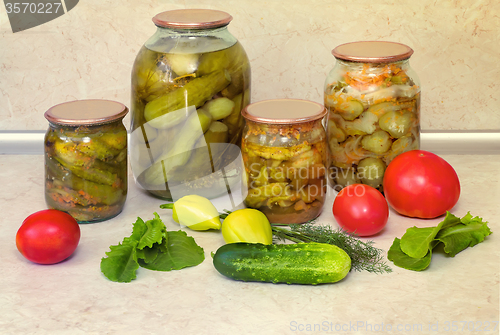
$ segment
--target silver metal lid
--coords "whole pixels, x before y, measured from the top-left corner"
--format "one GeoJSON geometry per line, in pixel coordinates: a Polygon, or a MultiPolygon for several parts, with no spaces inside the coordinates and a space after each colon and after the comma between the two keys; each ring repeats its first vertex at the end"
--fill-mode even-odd
{"type": "Polygon", "coordinates": [[[83,125],[93,125],[107,123],[123,118],[128,112],[128,108],[124,105],[118,102],[107,100],[96,100],[80,100],[62,103],[51,107],[44,115],[47,120],[52,123],[57,124],[74,126],[83,125]]]}

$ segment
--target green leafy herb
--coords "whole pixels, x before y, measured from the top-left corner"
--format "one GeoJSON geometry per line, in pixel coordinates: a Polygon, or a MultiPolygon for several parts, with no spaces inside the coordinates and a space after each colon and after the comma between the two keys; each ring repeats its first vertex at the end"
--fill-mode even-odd
{"type": "Polygon", "coordinates": [[[125,237],[121,243],[115,246],[111,246],[109,252],[106,252],[107,257],[102,258],[100,267],[102,272],[109,280],[119,282],[129,282],[136,278],[136,272],[139,266],[152,270],[163,271],[178,270],[187,267],[198,265],[204,260],[204,252],[202,248],[195,243],[194,239],[182,231],[172,231],[167,232],[164,224],[157,213],[154,213],[154,219],[145,222],[139,217],[134,224],[131,237],[125,237]]]}
{"type": "Polygon", "coordinates": [[[186,264],[192,264],[196,265],[200,263],[204,260],[204,252],[202,248],[198,246],[193,238],[188,236],[185,231],[168,231],[168,244],[162,246],[165,250],[163,252],[159,252],[155,260],[151,262],[147,262],[146,260],[139,259],[139,264],[143,267],[151,270],[162,271],[179,270],[187,266],[186,264]]]}
{"type": "Polygon", "coordinates": [[[429,266],[432,255],[432,250],[442,242],[444,245],[444,252],[449,256],[453,257],[458,253],[469,247],[472,247],[483,241],[486,237],[492,233],[487,224],[487,222],[483,222],[482,218],[474,217],[469,213],[461,219],[448,212],[444,220],[435,227],[418,228],[416,227],[408,228],[406,232],[401,239],[396,238],[388,252],[388,259],[398,266],[409,270],[420,271],[425,269],[429,266]]]}
{"type": "Polygon", "coordinates": [[[340,229],[335,230],[328,226],[315,225],[312,221],[302,224],[294,224],[288,225],[290,229],[273,225],[272,229],[274,237],[282,241],[289,240],[297,243],[306,242],[313,242],[331,244],[343,249],[347,253],[351,259],[351,269],[358,271],[364,270],[369,272],[378,273],[387,273],[393,271],[384,261],[383,251],[373,246],[374,241],[363,241],[356,237],[347,233],[340,229]]]}

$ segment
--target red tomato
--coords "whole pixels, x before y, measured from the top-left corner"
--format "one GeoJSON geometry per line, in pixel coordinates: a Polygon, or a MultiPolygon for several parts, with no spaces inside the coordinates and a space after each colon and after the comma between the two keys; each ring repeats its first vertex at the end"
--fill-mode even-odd
{"type": "Polygon", "coordinates": [[[70,215],[64,212],[52,209],[49,209],[36,212],[27,217],[19,229],[16,236],[16,244],[18,249],[25,258],[33,262],[41,264],[52,264],[60,262],[69,257],[76,250],[80,237],[80,228],[76,220],[70,215]]]}
{"type": "Polygon", "coordinates": [[[333,206],[333,214],[340,227],[348,232],[353,233],[359,236],[370,236],[378,233],[384,228],[387,222],[389,214],[389,210],[388,205],[383,195],[376,189],[370,186],[363,184],[351,184],[340,191],[335,198],[333,206]]]}
{"type": "Polygon", "coordinates": [[[443,214],[452,209],[459,199],[460,193],[460,184],[458,176],[452,166],[442,158],[430,152],[419,150],[412,150],[399,155],[389,164],[384,174],[383,187],[385,196],[389,204],[394,210],[403,215],[411,217],[424,218],[434,218],[443,214]]]}

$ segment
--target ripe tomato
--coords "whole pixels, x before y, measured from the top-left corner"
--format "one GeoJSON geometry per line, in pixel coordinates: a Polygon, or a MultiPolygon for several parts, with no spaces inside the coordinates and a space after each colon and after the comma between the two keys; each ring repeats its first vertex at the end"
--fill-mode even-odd
{"type": "Polygon", "coordinates": [[[460,184],[458,176],[452,166],[442,158],[430,152],[419,150],[412,150],[399,155],[389,164],[385,172],[383,183],[384,194],[389,204],[394,210],[403,215],[411,217],[424,218],[435,218],[451,210],[458,200],[460,195],[460,184]]]}
{"type": "Polygon", "coordinates": [[[60,262],[69,257],[76,250],[80,237],[80,228],[76,220],[70,215],[64,212],[52,209],[49,209],[36,212],[27,217],[23,222],[16,235],[16,244],[18,249],[25,258],[33,262],[41,264],[52,264],[60,262]]]}
{"type": "Polygon", "coordinates": [[[388,205],[383,195],[376,189],[370,186],[363,184],[351,184],[340,191],[335,198],[333,206],[333,214],[340,227],[348,232],[353,233],[359,236],[370,236],[378,233],[384,228],[387,222],[389,214],[389,210],[388,205]]]}

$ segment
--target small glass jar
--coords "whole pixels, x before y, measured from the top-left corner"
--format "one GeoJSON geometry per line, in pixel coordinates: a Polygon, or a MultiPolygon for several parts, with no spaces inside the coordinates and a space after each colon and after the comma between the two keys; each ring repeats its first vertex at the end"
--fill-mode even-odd
{"type": "Polygon", "coordinates": [[[382,185],[383,176],[386,168],[393,158],[406,151],[419,148],[420,138],[420,84],[417,76],[410,66],[409,59],[413,52],[407,45],[390,42],[366,41],[343,44],[333,49],[332,53],[336,59],[335,66],[328,75],[325,84],[325,105],[329,112],[327,131],[331,164],[329,176],[330,185],[337,190],[354,183],[363,183],[376,188],[383,192],[382,185]]]}
{"type": "Polygon", "coordinates": [[[327,149],[326,134],[322,122],[327,112],[323,105],[310,101],[291,99],[276,99],[263,101],[251,104],[242,111],[246,124],[242,141],[242,153],[244,168],[243,178],[244,190],[244,203],[247,207],[261,210],[272,223],[304,223],[317,217],[321,213],[325,199],[327,184],[327,149]]]}
{"type": "Polygon", "coordinates": [[[45,197],[48,207],[66,212],[73,216],[80,223],[88,223],[106,220],[116,216],[122,211],[127,196],[127,131],[122,121],[129,110],[121,103],[105,100],[80,100],[60,104],[51,108],[44,114],[49,123],[49,127],[45,136],[45,197]]]}
{"type": "Polygon", "coordinates": [[[228,193],[228,180],[241,180],[240,171],[234,168],[239,154],[244,121],[240,110],[250,102],[250,64],[243,47],[227,28],[232,19],[231,15],[222,11],[203,9],[184,9],[162,12],[152,19],[158,30],[144,45],[137,55],[132,71],[131,134],[131,166],[137,183],[152,194],[163,199],[174,201],[187,194],[197,194],[211,198],[228,193]]]}

